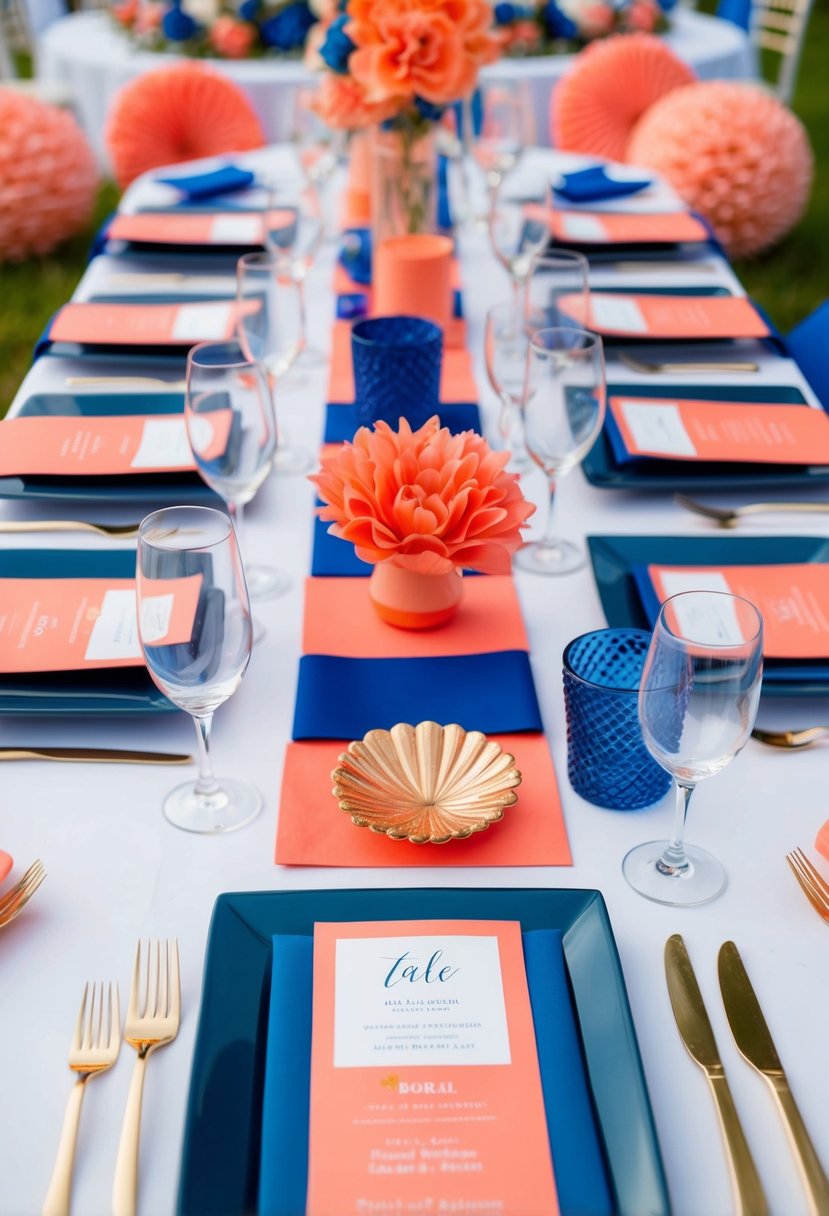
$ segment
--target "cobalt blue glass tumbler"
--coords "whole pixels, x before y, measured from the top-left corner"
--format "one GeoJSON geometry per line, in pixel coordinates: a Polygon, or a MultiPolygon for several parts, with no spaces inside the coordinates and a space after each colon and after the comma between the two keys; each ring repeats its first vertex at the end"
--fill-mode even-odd
{"type": "Polygon", "coordinates": [[[443,339],[441,327],[423,318],[404,316],[390,316],[363,320],[352,326],[352,346],[357,420],[359,425],[369,426],[379,420],[386,421],[396,432],[400,417],[405,417],[413,429],[417,429],[438,411],[443,339]]]}
{"type": "Polygon", "coordinates": [[[643,742],[638,713],[638,687],[651,638],[650,631],[621,628],[595,631],[576,638],[564,649],[563,674],[568,746],[568,775],[572,786],[579,795],[595,805],[618,810],[638,809],[655,803],[666,794],[671,784],[670,774],[651,757],[643,742]]]}

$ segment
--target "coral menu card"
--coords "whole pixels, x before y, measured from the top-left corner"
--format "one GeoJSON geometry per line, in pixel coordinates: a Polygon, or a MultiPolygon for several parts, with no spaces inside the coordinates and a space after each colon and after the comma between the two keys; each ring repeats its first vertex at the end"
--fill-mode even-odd
{"type": "Polygon", "coordinates": [[[712,340],[717,339],[757,339],[769,336],[768,326],[748,299],[740,296],[714,296],[610,293],[592,292],[586,316],[583,299],[575,294],[560,297],[559,305],[563,312],[600,335],[636,339],[712,340]]]}
{"type": "Polygon", "coordinates": [[[314,937],[313,1024],[307,1216],[346,1216],[364,1213],[497,1213],[501,1216],[553,1216],[558,1210],[519,923],[491,921],[404,921],[316,924],[314,937]]]}
{"type": "Polygon", "coordinates": [[[705,242],[710,239],[710,234],[700,220],[686,212],[635,214],[592,213],[585,211],[555,210],[550,217],[551,232],[558,242],[586,245],[705,242]]]}
{"type": "MultiPolygon", "coordinates": [[[[84,418],[65,416],[21,417],[0,422],[0,476],[24,476],[30,474],[61,476],[91,476],[193,470],[195,466],[183,415],[115,415],[84,418]]],[[[217,459],[227,449],[234,412],[228,408],[201,414],[197,419],[200,447],[207,459],[217,459]]]]}
{"type": "MultiPolygon", "coordinates": [[[[144,663],[138,635],[135,583],[132,579],[28,579],[0,578],[0,673],[83,670],[102,667],[140,666],[144,663]]],[[[157,644],[176,644],[191,640],[204,576],[198,574],[179,579],[159,580],[142,602],[142,631],[145,638],[157,644]]]]}
{"type": "Polygon", "coordinates": [[[610,397],[609,407],[622,438],[628,459],[652,457],[674,460],[776,463],[802,465],[829,465],[829,416],[823,410],[795,404],[754,404],[739,402],[622,397],[610,397]]]}
{"type": "Polygon", "coordinates": [[[48,333],[49,341],[101,345],[158,346],[185,346],[208,340],[230,340],[235,334],[240,316],[256,313],[262,306],[261,301],[251,300],[238,305],[235,301],[205,301],[194,303],[179,303],[144,304],[83,302],[66,304],[56,314],[48,333]]]}
{"type": "MultiPolygon", "coordinates": [[[[644,573],[661,601],[685,591],[705,590],[729,593],[748,600],[757,607],[763,618],[764,638],[763,653],[769,659],[829,659],[829,566],[821,563],[794,563],[774,566],[726,566],[719,568],[649,566],[644,573]]],[[[699,606],[675,605],[674,625],[684,636],[692,632],[699,639],[703,628],[712,642],[732,639],[740,632],[739,605],[725,599],[709,606],[707,619],[699,619],[699,606]],[[686,615],[692,609],[697,614],[694,618],[686,615]]],[[[753,620],[748,620],[748,626],[753,633],[753,620]]]]}

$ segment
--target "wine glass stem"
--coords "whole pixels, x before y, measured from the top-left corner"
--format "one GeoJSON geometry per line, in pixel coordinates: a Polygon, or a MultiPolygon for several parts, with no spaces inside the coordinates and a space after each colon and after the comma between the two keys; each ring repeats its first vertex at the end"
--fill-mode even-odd
{"type": "Polygon", "coordinates": [[[235,502],[228,501],[227,505],[229,514],[235,529],[238,545],[241,552],[243,549],[243,540],[242,536],[243,532],[244,504],[235,502]]]}
{"type": "Polygon", "coordinates": [[[548,475],[548,489],[549,501],[546,525],[544,534],[541,542],[544,548],[552,549],[556,547],[557,543],[557,537],[555,527],[555,497],[557,485],[557,480],[555,475],[548,475]]]}
{"type": "Polygon", "coordinates": [[[195,787],[195,792],[198,797],[207,798],[215,796],[219,791],[219,786],[214,774],[210,757],[210,736],[213,718],[213,713],[194,716],[197,739],[199,774],[195,787]]]}
{"type": "Polygon", "coordinates": [[[686,856],[684,843],[685,827],[689,805],[694,786],[675,780],[676,798],[676,806],[672,836],[656,866],[659,871],[670,876],[677,876],[687,871],[690,864],[686,856]]]}

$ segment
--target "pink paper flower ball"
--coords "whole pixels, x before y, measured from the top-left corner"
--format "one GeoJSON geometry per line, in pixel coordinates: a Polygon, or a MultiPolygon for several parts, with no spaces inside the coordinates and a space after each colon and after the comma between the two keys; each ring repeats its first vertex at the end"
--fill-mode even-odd
{"type": "Polygon", "coordinates": [[[210,156],[247,151],[263,146],[264,138],[261,125],[246,94],[229,78],[193,62],[184,62],[145,73],[123,86],[115,96],[107,120],[105,137],[116,180],[123,189],[143,173],[162,166],[210,156]]]}
{"type": "Polygon", "coordinates": [[[627,160],[655,168],[667,178],[683,199],[707,220],[731,257],[754,255],[776,243],[793,227],[807,206],[813,174],[813,156],[806,131],[797,118],[773,96],[757,86],[730,82],[701,82],[676,90],[656,103],[636,125],[627,148],[627,160]]]}
{"type": "Polygon", "coordinates": [[[44,254],[85,227],[91,218],[98,186],[99,172],[89,144],[75,120],[68,112],[8,88],[0,88],[0,261],[19,261],[33,254],[44,254]]]}
{"type": "Polygon", "coordinates": [[[670,91],[695,80],[695,73],[654,35],[641,33],[615,35],[588,45],[576,58],[572,67],[554,87],[551,102],[550,120],[554,146],[559,149],[583,152],[622,161],[632,128],[653,103],[670,91]]]}

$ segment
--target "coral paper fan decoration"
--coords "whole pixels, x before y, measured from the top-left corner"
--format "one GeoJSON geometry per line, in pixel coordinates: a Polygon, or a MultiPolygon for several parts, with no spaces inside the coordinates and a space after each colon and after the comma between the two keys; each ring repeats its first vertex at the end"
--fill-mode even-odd
{"type": "Polygon", "coordinates": [[[331,533],[354,544],[358,557],[371,564],[387,561],[416,573],[441,574],[460,566],[488,573],[510,573],[512,553],[523,543],[521,528],[535,508],[524,499],[516,475],[503,471],[510,454],[493,452],[483,437],[470,431],[453,436],[434,416],[415,432],[402,417],[397,433],[381,420],[373,431],[360,427],[352,441],[322,460],[322,472],[311,477],[326,505],[318,511],[323,520],[332,521],[331,533]]]}
{"type": "Polygon", "coordinates": [[[798,119],[774,97],[758,87],[740,83],[702,82],[677,90],[656,103],[635,127],[627,147],[627,160],[655,168],[668,179],[682,198],[708,221],[731,257],[757,254],[783,237],[800,217],[808,201],[813,173],[813,158],[807,134],[798,119]]]}
{"type": "Polygon", "coordinates": [[[229,79],[194,63],[182,63],[145,73],[124,86],[113,100],[106,126],[106,143],[118,183],[123,188],[143,173],[161,166],[225,153],[246,151],[261,147],[265,141],[260,123],[245,93],[229,79]]]}
{"type": "Polygon", "coordinates": [[[577,56],[573,66],[553,89],[550,118],[554,147],[588,153],[623,161],[632,128],[653,103],[670,91],[695,81],[695,73],[654,35],[637,33],[616,35],[588,46],[577,56]]]}
{"type": "Polygon", "coordinates": [[[90,219],[98,186],[99,174],[93,154],[82,131],[69,113],[11,89],[0,88],[0,260],[18,261],[32,254],[44,254],[85,226],[90,219]]]}

